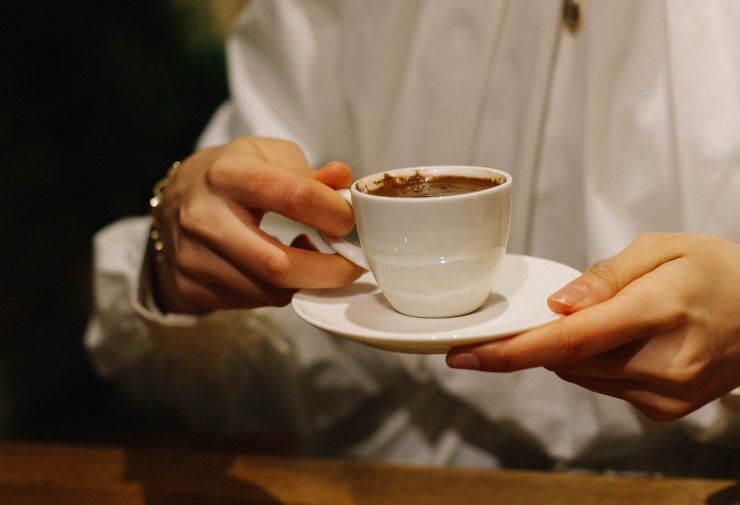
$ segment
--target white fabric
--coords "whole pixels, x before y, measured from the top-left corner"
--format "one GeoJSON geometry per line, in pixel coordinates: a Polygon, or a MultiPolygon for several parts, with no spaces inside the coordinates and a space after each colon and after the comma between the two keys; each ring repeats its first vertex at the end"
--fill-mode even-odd
{"type": "MultiPolygon", "coordinates": [[[[301,144],[314,167],[336,158],[350,163],[356,177],[389,168],[427,164],[471,164],[502,168],[514,176],[514,205],[509,250],[554,259],[580,268],[619,251],[639,233],[653,230],[710,232],[740,243],[740,3],[729,1],[692,2],[648,0],[611,2],[583,1],[583,28],[574,36],[560,25],[560,1],[467,0],[445,1],[252,0],[227,43],[231,99],[218,110],[199,144],[216,145],[246,134],[289,138],[301,144]]],[[[299,320],[289,308],[224,312],[202,317],[160,315],[148,299],[144,256],[147,221],[130,219],[106,228],[96,239],[96,309],[85,340],[100,373],[115,378],[135,396],[176,407],[192,419],[234,432],[259,424],[284,423],[306,436],[308,452],[385,460],[464,465],[530,464],[548,457],[573,464],[627,466],[651,450],[678,449],[686,439],[740,441],[736,421],[717,401],[673,424],[650,423],[626,403],[582,390],[541,369],[505,375],[450,370],[441,358],[384,353],[322,333],[299,320]]]]}

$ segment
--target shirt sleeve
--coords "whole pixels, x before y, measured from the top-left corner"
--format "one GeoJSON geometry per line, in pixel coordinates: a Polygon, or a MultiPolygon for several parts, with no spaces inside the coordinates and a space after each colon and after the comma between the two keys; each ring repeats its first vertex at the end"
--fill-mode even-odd
{"type": "Polygon", "coordinates": [[[173,410],[197,425],[233,432],[261,426],[282,427],[308,437],[326,429],[352,413],[366,400],[379,394],[400,370],[397,361],[387,359],[382,352],[329,335],[306,324],[296,316],[290,307],[224,311],[198,316],[161,313],[152,301],[146,250],[150,221],[145,218],[129,218],[113,224],[98,233],[94,242],[94,310],[85,337],[85,343],[96,369],[102,376],[116,381],[129,397],[141,404],[173,410]]]}
{"type": "MultiPolygon", "coordinates": [[[[171,407],[193,421],[227,431],[241,429],[256,423],[282,424],[306,434],[336,423],[392,382],[410,360],[384,357],[382,352],[325,333],[299,320],[290,307],[249,310],[220,311],[197,317],[161,313],[152,301],[146,251],[149,222],[145,217],[122,220],[101,231],[95,238],[94,283],[94,310],[86,334],[85,344],[99,373],[116,381],[130,396],[143,402],[171,407]]],[[[223,144],[242,135],[263,135],[299,141],[313,167],[334,158],[348,161],[353,146],[347,139],[349,129],[336,73],[339,69],[339,25],[342,15],[341,2],[331,2],[308,9],[296,9],[292,2],[251,1],[241,16],[228,42],[230,97],[216,112],[198,142],[199,147],[223,144]],[[297,65],[293,60],[296,50],[312,65],[297,65]]]]}

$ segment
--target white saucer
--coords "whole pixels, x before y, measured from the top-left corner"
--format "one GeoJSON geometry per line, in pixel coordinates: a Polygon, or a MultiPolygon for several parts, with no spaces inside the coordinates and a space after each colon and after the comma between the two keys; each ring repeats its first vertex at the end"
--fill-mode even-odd
{"type": "Polygon", "coordinates": [[[473,313],[458,317],[433,319],[411,317],[397,312],[386,301],[370,272],[366,273],[350,286],[334,289],[310,289],[298,291],[292,299],[292,307],[301,318],[320,329],[382,349],[391,351],[423,354],[446,353],[451,347],[495,339],[517,334],[561,317],[549,310],[546,301],[549,295],[578,276],[580,272],[568,266],[548,260],[529,256],[507,254],[503,259],[491,294],[485,304],[473,313]]]}

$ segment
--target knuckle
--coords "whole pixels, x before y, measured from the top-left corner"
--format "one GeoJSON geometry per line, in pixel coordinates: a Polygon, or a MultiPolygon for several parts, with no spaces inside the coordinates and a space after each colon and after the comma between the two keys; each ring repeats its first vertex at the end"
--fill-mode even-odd
{"type": "Polygon", "coordinates": [[[709,354],[700,351],[692,353],[689,357],[684,359],[677,363],[669,369],[667,374],[669,382],[684,389],[691,387],[695,388],[703,385],[713,376],[717,366],[709,354]]]}
{"type": "Polygon", "coordinates": [[[485,349],[485,352],[479,356],[483,357],[484,364],[483,368],[492,371],[507,373],[518,370],[515,365],[514,358],[508,347],[506,342],[501,342],[500,344],[491,346],[485,349]]]}
{"type": "Polygon", "coordinates": [[[215,187],[231,186],[236,176],[236,167],[238,166],[232,158],[225,156],[219,156],[209,165],[206,171],[206,179],[208,183],[215,187]]]}
{"type": "Polygon", "coordinates": [[[586,270],[585,274],[590,276],[599,282],[606,284],[609,289],[613,292],[617,291],[620,287],[619,276],[614,264],[612,260],[600,260],[593,264],[586,270]]]}
{"type": "Polygon", "coordinates": [[[175,275],[175,285],[179,296],[185,301],[192,304],[198,304],[200,301],[200,291],[192,280],[181,274],[175,275]]]}
{"type": "Polygon", "coordinates": [[[701,381],[705,374],[705,365],[702,363],[697,363],[692,365],[676,367],[668,371],[667,378],[670,383],[681,386],[695,383],[701,381]]]}
{"type": "Polygon", "coordinates": [[[182,205],[178,210],[178,221],[181,228],[186,231],[191,232],[196,232],[199,227],[200,221],[197,217],[196,214],[190,206],[182,205]]]}
{"type": "Polygon", "coordinates": [[[309,185],[303,182],[296,182],[285,187],[281,193],[282,206],[289,215],[296,216],[302,215],[310,209],[313,203],[313,194],[309,185]]]}
{"type": "Polygon", "coordinates": [[[690,318],[689,307],[678,299],[674,299],[673,301],[664,300],[663,313],[659,323],[660,329],[666,331],[675,330],[684,327],[688,324],[690,318]]]}
{"type": "Polygon", "coordinates": [[[181,240],[176,250],[176,262],[179,270],[188,275],[196,273],[200,264],[197,252],[195,248],[189,240],[181,240]]]}
{"type": "Polygon", "coordinates": [[[289,279],[291,271],[291,267],[290,262],[286,255],[281,251],[278,251],[265,255],[262,260],[262,264],[268,281],[274,286],[279,287],[288,287],[286,284],[289,279]]]}
{"type": "Polygon", "coordinates": [[[677,331],[687,330],[692,319],[692,308],[691,297],[677,293],[670,292],[666,295],[666,289],[664,285],[656,283],[641,285],[640,294],[641,300],[660,300],[660,304],[653,309],[645,320],[644,318],[644,328],[648,333],[658,334],[677,331]]]}
{"type": "Polygon", "coordinates": [[[583,358],[586,346],[583,340],[576,337],[566,324],[562,324],[558,332],[556,337],[558,345],[558,358],[560,363],[569,363],[578,361],[583,358]]]}

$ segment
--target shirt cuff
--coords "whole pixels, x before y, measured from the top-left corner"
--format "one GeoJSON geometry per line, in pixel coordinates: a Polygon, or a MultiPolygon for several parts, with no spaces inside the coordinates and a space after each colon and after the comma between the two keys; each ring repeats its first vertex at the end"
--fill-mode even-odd
{"type": "Polygon", "coordinates": [[[153,255],[148,240],[146,244],[146,249],[135,288],[131,290],[132,298],[131,302],[133,310],[148,323],[160,326],[181,327],[190,327],[196,325],[199,319],[203,319],[203,315],[182,314],[174,313],[165,313],[158,306],[154,294],[154,286],[153,255]]]}

